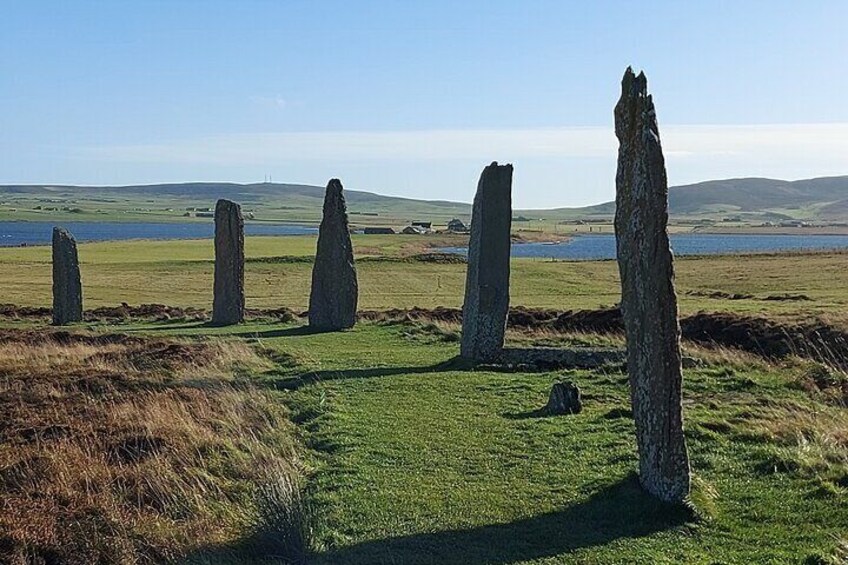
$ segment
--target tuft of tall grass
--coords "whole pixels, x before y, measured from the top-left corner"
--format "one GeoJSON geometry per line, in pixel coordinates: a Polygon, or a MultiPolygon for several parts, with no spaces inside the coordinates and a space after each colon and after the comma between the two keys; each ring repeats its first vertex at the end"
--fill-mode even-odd
{"type": "Polygon", "coordinates": [[[796,383],[800,388],[820,398],[828,403],[848,408],[848,374],[822,362],[798,358],[794,361],[797,370],[796,383]]]}
{"type": "Polygon", "coordinates": [[[310,511],[303,494],[302,485],[294,480],[291,474],[282,470],[259,487],[258,506],[258,526],[251,550],[252,554],[265,556],[288,564],[297,565],[306,564],[309,547],[309,543],[312,537],[310,511]]]}
{"type": "Polygon", "coordinates": [[[766,409],[752,421],[755,428],[765,439],[774,444],[769,457],[761,466],[762,472],[789,472],[810,477],[817,477],[824,481],[843,482],[848,475],[848,414],[844,409],[827,407],[819,410],[812,410],[805,406],[787,405],[766,409]]]}
{"type": "Polygon", "coordinates": [[[212,546],[237,546],[273,527],[284,541],[277,546],[302,556],[305,545],[305,520],[296,490],[301,467],[287,414],[267,393],[234,376],[234,371],[261,370],[268,364],[244,344],[224,341],[192,342],[119,336],[22,331],[0,335],[0,478],[0,563],[149,563],[180,560],[212,546]],[[268,483],[291,485],[269,507],[268,483]],[[268,522],[268,507],[288,519],[268,522]]]}

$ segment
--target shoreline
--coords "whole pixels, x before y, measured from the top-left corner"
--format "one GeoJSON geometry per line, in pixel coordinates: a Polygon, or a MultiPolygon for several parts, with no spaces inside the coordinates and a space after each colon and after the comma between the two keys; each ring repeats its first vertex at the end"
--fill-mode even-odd
{"type": "MultiPolygon", "coordinates": [[[[84,226],[94,231],[101,226],[114,228],[115,234],[107,233],[102,237],[87,238],[84,234],[76,239],[79,244],[127,242],[169,242],[210,240],[214,238],[214,222],[187,221],[183,222],[131,222],[77,221],[64,223],[68,226],[84,226]],[[162,226],[163,231],[181,226],[196,230],[201,225],[208,229],[208,234],[165,234],[161,236],[146,234],[133,237],[121,237],[124,229],[133,226],[148,226],[154,234],[158,226],[162,226]]],[[[813,236],[818,237],[848,237],[848,229],[823,231],[812,228],[767,228],[755,230],[742,230],[733,228],[718,230],[707,229],[691,231],[674,231],[669,234],[671,238],[682,237],[759,237],[802,238],[813,236]]],[[[520,230],[511,234],[511,243],[516,246],[532,245],[557,247],[578,239],[605,238],[614,238],[614,232],[585,232],[561,234],[532,230],[520,230]]],[[[304,236],[313,238],[317,236],[317,227],[306,223],[246,221],[246,238],[304,236]],[[276,227],[282,230],[289,228],[315,230],[308,233],[251,233],[251,226],[261,229],[276,227]]],[[[465,248],[468,234],[454,234],[437,232],[432,234],[416,235],[398,233],[380,236],[410,243],[423,249],[436,251],[465,248]]],[[[687,254],[678,256],[752,255],[844,251],[848,246],[823,247],[753,250],[749,249],[720,251],[713,253],[687,254]]],[[[46,235],[39,241],[2,242],[4,238],[0,235],[0,249],[50,246],[51,241],[46,235]]],[[[8,223],[19,225],[43,226],[64,225],[60,223],[21,220],[8,223]]],[[[587,258],[552,257],[557,260],[606,260],[609,258],[587,258]]],[[[22,233],[11,233],[9,237],[22,239],[31,236],[22,229],[22,233]]],[[[355,236],[367,242],[371,235],[359,234],[355,236]]],[[[531,257],[514,257],[519,258],[552,258],[544,254],[531,257]]]]}

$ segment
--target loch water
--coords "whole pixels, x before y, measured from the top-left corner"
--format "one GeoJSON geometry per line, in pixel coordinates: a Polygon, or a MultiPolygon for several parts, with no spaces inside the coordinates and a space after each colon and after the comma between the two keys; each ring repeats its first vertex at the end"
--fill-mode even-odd
{"type": "MultiPolygon", "coordinates": [[[[671,234],[670,240],[675,256],[756,253],[765,253],[787,251],[833,250],[848,248],[848,235],[775,235],[723,234],[671,234]]],[[[523,257],[574,260],[614,259],[616,254],[614,234],[599,234],[597,235],[578,235],[559,243],[517,243],[512,246],[512,257],[523,257]]],[[[446,252],[466,254],[468,249],[460,246],[441,250],[446,252]]]]}

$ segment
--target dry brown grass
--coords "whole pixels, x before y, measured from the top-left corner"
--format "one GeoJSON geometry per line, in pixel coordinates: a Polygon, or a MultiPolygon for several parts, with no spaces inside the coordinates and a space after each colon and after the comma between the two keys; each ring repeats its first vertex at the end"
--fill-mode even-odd
{"type": "Polygon", "coordinates": [[[752,431],[776,446],[772,459],[767,464],[765,471],[786,472],[794,472],[806,476],[815,476],[841,491],[848,487],[846,483],[848,466],[848,413],[843,407],[822,407],[817,410],[811,410],[808,406],[777,405],[752,420],[752,431]]]}
{"type": "Polygon", "coordinates": [[[279,507],[296,500],[298,461],[287,418],[266,393],[232,376],[236,372],[260,369],[264,362],[244,344],[228,342],[186,342],[115,336],[97,336],[62,332],[0,331],[0,508],[0,563],[150,563],[201,555],[206,547],[228,545],[262,532],[269,516],[287,515],[292,509],[279,507]]]}
{"type": "Polygon", "coordinates": [[[697,359],[708,365],[727,367],[734,369],[746,370],[751,369],[765,370],[776,366],[774,362],[768,360],[757,354],[731,347],[718,345],[710,345],[682,340],[681,345],[683,355],[697,359]]]}

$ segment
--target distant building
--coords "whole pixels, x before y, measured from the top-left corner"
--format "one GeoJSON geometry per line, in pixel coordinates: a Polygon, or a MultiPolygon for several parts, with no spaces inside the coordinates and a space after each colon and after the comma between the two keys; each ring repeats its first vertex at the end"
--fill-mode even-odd
{"type": "Polygon", "coordinates": [[[455,218],[448,222],[447,227],[448,232],[458,232],[460,233],[468,231],[468,227],[460,220],[455,218]]]}
{"type": "Polygon", "coordinates": [[[393,228],[389,227],[365,227],[364,230],[364,234],[369,235],[379,235],[394,234],[396,233],[393,228]]]}
{"type": "Polygon", "coordinates": [[[432,222],[420,221],[413,221],[412,223],[411,221],[411,226],[416,227],[425,228],[423,229],[431,230],[432,228],[432,222]]]}
{"type": "Polygon", "coordinates": [[[422,235],[426,234],[431,233],[432,230],[421,226],[416,225],[412,225],[404,228],[402,231],[403,234],[416,235],[422,235]]]}

